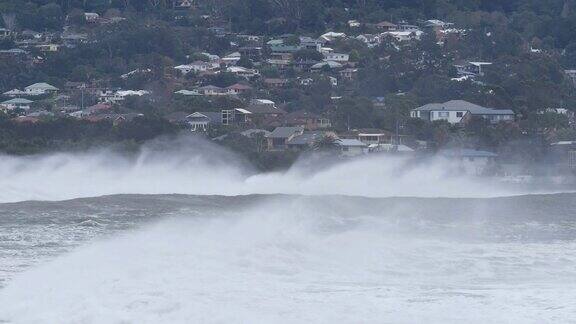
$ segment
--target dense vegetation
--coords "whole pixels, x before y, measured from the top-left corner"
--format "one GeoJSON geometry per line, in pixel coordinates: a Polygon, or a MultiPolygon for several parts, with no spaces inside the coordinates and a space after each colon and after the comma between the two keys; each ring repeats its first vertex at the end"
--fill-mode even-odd
{"type": "MultiPolygon", "coordinates": [[[[372,32],[370,23],[405,20],[414,23],[433,18],[455,23],[454,27],[467,31],[459,40],[447,40],[441,47],[430,34],[411,46],[396,47],[386,43],[371,50],[355,39],[331,44],[336,51],[350,53],[351,60],[358,62],[359,74],[356,82],[345,82],[333,90],[326,77],[335,74],[327,68],[310,88],[292,84],[284,89],[273,89],[261,94],[285,105],[287,111],[303,109],[318,113],[329,114],[336,128],[375,127],[393,130],[401,123],[403,132],[410,132],[419,138],[441,143],[460,140],[464,137],[480,146],[494,148],[510,143],[533,143],[543,137],[552,136],[556,139],[575,139],[566,118],[535,113],[545,108],[572,107],[576,104],[573,85],[564,76],[564,69],[576,69],[576,0],[282,0],[196,0],[196,10],[176,11],[174,0],[0,0],[0,5],[4,26],[16,30],[61,31],[65,25],[75,31],[88,33],[93,42],[47,55],[44,63],[38,66],[23,65],[9,59],[0,59],[0,90],[4,91],[42,80],[62,87],[66,81],[92,82],[105,80],[110,86],[149,89],[156,95],[153,102],[132,102],[130,108],[145,112],[153,118],[174,111],[218,110],[239,103],[222,100],[192,99],[174,97],[173,66],[201,58],[195,54],[203,51],[224,56],[232,51],[231,40],[217,36],[209,27],[222,26],[236,33],[263,35],[269,38],[288,33],[315,37],[326,31],[340,31],[348,33],[372,32]],[[512,127],[495,127],[476,122],[459,131],[443,123],[427,124],[407,118],[409,110],[423,104],[458,98],[495,108],[511,108],[519,115],[519,122],[512,127]],[[454,62],[459,60],[483,60],[495,63],[478,82],[454,82],[454,62]],[[83,12],[96,12],[105,17],[121,16],[128,19],[116,24],[87,25],[83,12]],[[123,80],[120,75],[139,68],[150,68],[152,74],[123,80]],[[385,97],[388,110],[384,113],[373,106],[373,97],[385,97]],[[351,31],[348,20],[364,22],[360,31],[351,31]],[[335,103],[330,97],[343,97],[335,103]]],[[[92,125],[83,134],[97,138],[140,140],[142,136],[124,136],[122,131],[101,130],[101,134],[92,129],[105,126],[92,125]]],[[[199,81],[203,84],[227,86],[238,81],[234,76],[224,74],[199,81]]],[[[260,72],[267,77],[293,77],[298,73],[290,67],[286,72],[264,67],[260,72]]],[[[1,125],[5,142],[0,149],[13,152],[6,143],[18,133],[18,126],[1,125]]],[[[295,55],[299,58],[314,58],[315,53],[301,51],[295,55]]],[[[14,45],[5,41],[0,48],[7,49],[14,45]]],[[[47,130],[37,138],[53,136],[47,130]]],[[[252,66],[250,60],[242,60],[241,65],[252,66]]]]}

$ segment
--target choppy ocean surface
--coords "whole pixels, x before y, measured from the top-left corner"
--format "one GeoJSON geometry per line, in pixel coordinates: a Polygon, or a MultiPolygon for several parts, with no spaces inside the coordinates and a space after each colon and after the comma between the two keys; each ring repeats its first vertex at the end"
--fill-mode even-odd
{"type": "Polygon", "coordinates": [[[480,199],[454,198],[361,198],[337,196],[252,195],[235,197],[171,195],[116,195],[56,202],[23,202],[0,204],[0,322],[21,323],[576,323],[576,194],[552,194],[480,199]]]}

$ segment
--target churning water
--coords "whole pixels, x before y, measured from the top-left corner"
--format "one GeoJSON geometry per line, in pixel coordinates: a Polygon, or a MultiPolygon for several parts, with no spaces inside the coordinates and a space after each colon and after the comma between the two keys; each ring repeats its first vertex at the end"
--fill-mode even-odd
{"type": "Polygon", "coordinates": [[[4,174],[1,184],[0,236],[0,322],[27,323],[576,323],[576,194],[564,194],[511,196],[510,192],[477,181],[445,174],[450,165],[443,161],[407,167],[401,161],[380,158],[353,161],[308,172],[297,168],[285,173],[254,175],[223,162],[231,157],[209,159],[195,154],[166,155],[162,160],[152,153],[131,161],[108,153],[81,155],[60,155],[0,160],[4,174]],[[54,201],[22,201],[30,198],[54,201]]]}

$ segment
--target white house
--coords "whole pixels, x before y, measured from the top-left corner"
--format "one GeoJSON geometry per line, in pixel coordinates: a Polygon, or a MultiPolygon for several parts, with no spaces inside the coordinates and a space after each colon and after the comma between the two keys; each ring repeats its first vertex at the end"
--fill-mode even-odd
{"type": "Polygon", "coordinates": [[[394,38],[395,39],[399,42],[403,42],[413,40],[420,40],[420,39],[423,34],[424,33],[420,30],[407,30],[403,31],[393,31],[382,33],[382,37],[387,35],[394,38]]]}
{"type": "Polygon", "coordinates": [[[463,76],[482,76],[484,75],[483,68],[491,65],[494,63],[488,62],[467,62],[463,64],[457,64],[453,65],[457,68],[458,75],[463,76]]]}
{"type": "Polygon", "coordinates": [[[424,24],[426,27],[431,28],[447,28],[452,26],[455,24],[446,22],[436,19],[430,19],[432,20],[427,20],[424,24]]]}
{"type": "Polygon", "coordinates": [[[433,103],[422,106],[411,111],[411,118],[419,118],[428,121],[444,120],[451,124],[456,124],[468,121],[473,116],[485,118],[492,123],[497,123],[503,121],[513,121],[515,117],[514,111],[507,109],[496,109],[483,107],[463,100],[453,100],[443,103],[433,103]]]}
{"type": "Polygon", "coordinates": [[[14,89],[3,93],[4,96],[12,98],[19,97],[27,95],[26,92],[18,89],[14,89]]]}
{"type": "Polygon", "coordinates": [[[25,91],[26,95],[33,96],[43,95],[53,93],[55,93],[59,91],[59,89],[47,83],[36,83],[24,88],[24,93],[25,91]]]}
{"type": "Polygon", "coordinates": [[[200,87],[196,89],[199,94],[207,96],[214,96],[225,95],[227,94],[227,90],[223,88],[211,85],[207,85],[207,86],[200,87]]]}
{"type": "Polygon", "coordinates": [[[347,22],[349,27],[352,28],[357,28],[361,27],[361,23],[359,21],[355,20],[350,20],[347,22]]]}
{"type": "Polygon", "coordinates": [[[221,61],[228,66],[232,65],[236,65],[241,58],[241,53],[237,52],[233,52],[233,53],[227,55],[222,58],[221,61]]]}
{"type": "Polygon", "coordinates": [[[368,34],[362,34],[356,37],[356,39],[367,45],[368,48],[373,48],[381,44],[381,37],[380,35],[368,34]]]}
{"type": "Polygon", "coordinates": [[[34,102],[32,101],[27,99],[21,98],[13,98],[15,99],[8,100],[1,103],[4,106],[9,110],[17,109],[30,110],[30,105],[34,102]]]}
{"type": "Polygon", "coordinates": [[[325,61],[344,62],[348,62],[349,60],[349,54],[337,53],[324,53],[325,61]]]}
{"type": "Polygon", "coordinates": [[[327,42],[331,42],[337,39],[345,38],[346,36],[346,34],[345,33],[333,32],[329,32],[320,36],[320,40],[327,42]]]}
{"type": "Polygon", "coordinates": [[[338,142],[340,147],[341,155],[348,157],[352,157],[361,155],[366,154],[367,149],[367,145],[359,140],[355,139],[339,139],[338,142]]]}
{"type": "Polygon", "coordinates": [[[325,62],[320,62],[313,65],[312,65],[311,69],[314,70],[319,70],[325,67],[327,67],[331,69],[338,69],[343,67],[344,66],[340,63],[332,61],[323,61],[325,62]]]}
{"type": "Polygon", "coordinates": [[[98,21],[100,19],[100,15],[97,13],[86,12],[85,15],[86,22],[90,23],[94,23],[98,21]]]}
{"type": "Polygon", "coordinates": [[[199,90],[188,90],[185,89],[177,91],[176,90],[175,94],[178,94],[186,96],[197,96],[202,95],[197,91],[199,90]]]}
{"type": "Polygon", "coordinates": [[[222,124],[222,114],[218,112],[196,112],[187,116],[186,119],[187,123],[191,126],[191,130],[196,132],[197,131],[207,131],[211,125],[215,125],[222,124]]]}
{"type": "Polygon", "coordinates": [[[192,7],[193,5],[193,0],[176,0],[175,3],[175,8],[178,9],[188,9],[192,7]]]}
{"type": "Polygon", "coordinates": [[[191,72],[203,72],[215,69],[219,67],[219,63],[215,62],[210,62],[196,61],[194,62],[189,64],[181,65],[174,67],[174,69],[179,70],[183,75],[187,74],[191,72]]]}
{"type": "Polygon", "coordinates": [[[234,66],[227,68],[227,72],[235,74],[240,77],[242,77],[248,79],[259,75],[259,74],[258,70],[254,69],[248,69],[243,67],[237,66],[234,66]]]}
{"type": "Polygon", "coordinates": [[[144,90],[120,90],[118,91],[106,91],[101,93],[100,96],[100,101],[103,102],[107,103],[111,103],[111,104],[123,101],[127,98],[125,97],[134,96],[143,96],[148,94],[151,92],[144,90]]]}

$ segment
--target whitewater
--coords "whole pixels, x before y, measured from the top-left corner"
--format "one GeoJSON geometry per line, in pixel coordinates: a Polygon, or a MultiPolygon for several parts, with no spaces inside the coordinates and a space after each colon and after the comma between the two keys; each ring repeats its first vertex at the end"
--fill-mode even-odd
{"type": "Polygon", "coordinates": [[[0,323],[443,323],[576,323],[576,195],[571,193],[543,193],[528,189],[508,188],[489,181],[457,175],[450,161],[428,160],[415,163],[404,159],[379,156],[331,164],[321,160],[302,161],[286,172],[257,173],[235,155],[202,141],[176,140],[168,146],[150,142],[136,157],[105,150],[80,153],[62,153],[25,157],[0,156],[0,323]]]}

